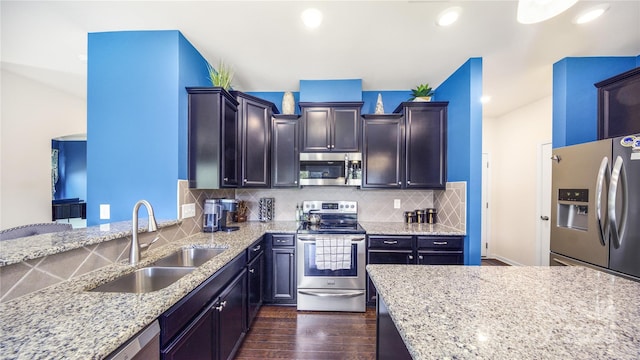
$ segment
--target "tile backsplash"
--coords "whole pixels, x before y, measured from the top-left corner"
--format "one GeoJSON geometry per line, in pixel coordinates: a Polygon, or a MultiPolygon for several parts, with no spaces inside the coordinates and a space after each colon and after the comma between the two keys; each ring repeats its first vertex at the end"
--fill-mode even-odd
{"type": "MultiPolygon", "coordinates": [[[[157,235],[161,239],[153,246],[161,246],[202,231],[204,200],[210,198],[234,198],[247,201],[249,221],[258,221],[258,202],[261,197],[271,197],[275,199],[274,221],[295,221],[295,206],[305,200],[345,200],[358,201],[359,209],[358,216],[360,221],[373,222],[403,222],[403,211],[436,207],[438,214],[438,222],[464,231],[466,227],[466,182],[447,183],[446,190],[362,190],[355,188],[327,187],[307,187],[300,189],[228,189],[206,190],[189,189],[187,180],[179,180],[177,185],[178,217],[181,217],[181,204],[196,203],[196,216],[183,219],[179,225],[161,229],[157,232],[140,234],[140,243],[148,243],[157,235]],[[400,199],[401,206],[398,210],[393,207],[395,199],[400,199]]],[[[6,266],[0,268],[0,303],[43,288],[72,278],[120,261],[127,261],[130,236],[109,241],[6,266]]]]}

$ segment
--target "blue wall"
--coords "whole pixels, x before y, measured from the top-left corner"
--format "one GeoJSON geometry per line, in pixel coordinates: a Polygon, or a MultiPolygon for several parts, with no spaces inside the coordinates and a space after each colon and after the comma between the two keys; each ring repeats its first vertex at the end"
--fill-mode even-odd
{"type": "Polygon", "coordinates": [[[74,198],[85,200],[87,195],[87,145],[86,141],[62,141],[52,140],[52,148],[59,150],[58,159],[58,181],[56,184],[56,191],[53,198],[55,200],[74,198]]]}
{"type": "Polygon", "coordinates": [[[480,265],[481,251],[481,192],[482,174],[481,170],[482,140],[482,107],[480,100],[482,93],[482,58],[471,58],[438,87],[434,97],[438,101],[449,101],[448,112],[448,141],[447,145],[448,181],[467,181],[467,235],[465,239],[465,264],[472,265],[480,265]]]}
{"type": "Polygon", "coordinates": [[[553,147],[555,148],[597,140],[597,89],[594,84],[601,81],[638,66],[639,57],[582,57],[578,58],[564,58],[553,65],[553,147]]]}
{"type": "Polygon", "coordinates": [[[186,95],[185,84],[192,86],[206,86],[206,61],[188,43],[178,31],[131,31],[123,32],[89,33],[88,53],[87,124],[87,174],[87,225],[92,225],[130,219],[133,206],[138,199],[145,199],[151,202],[158,218],[177,219],[177,181],[179,177],[186,178],[186,95]],[[111,204],[111,220],[99,220],[99,204],[111,204]]]}
{"type": "Polygon", "coordinates": [[[344,101],[362,101],[362,79],[340,79],[338,80],[300,80],[299,84],[300,90],[300,101],[305,102],[321,102],[344,101]]]}

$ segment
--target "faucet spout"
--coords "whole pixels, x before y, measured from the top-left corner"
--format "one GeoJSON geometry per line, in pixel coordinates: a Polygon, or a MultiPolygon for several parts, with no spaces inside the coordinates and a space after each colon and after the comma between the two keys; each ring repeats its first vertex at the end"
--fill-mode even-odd
{"type": "Polygon", "coordinates": [[[130,250],[129,259],[130,265],[137,265],[140,260],[140,255],[142,248],[140,245],[138,238],[138,213],[140,206],[144,205],[148,213],[148,231],[150,232],[157,231],[157,224],[151,204],[145,200],[140,200],[134,205],[132,217],[132,240],[130,246],[130,250]]]}

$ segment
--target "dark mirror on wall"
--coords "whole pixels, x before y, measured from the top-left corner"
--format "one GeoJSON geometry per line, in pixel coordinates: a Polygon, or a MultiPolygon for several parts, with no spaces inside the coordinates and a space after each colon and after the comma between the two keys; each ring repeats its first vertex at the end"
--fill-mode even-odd
{"type": "Polygon", "coordinates": [[[52,139],[51,146],[51,182],[52,204],[52,221],[72,224],[73,228],[86,227],[87,161],[87,147],[86,134],[75,134],[52,139]]]}

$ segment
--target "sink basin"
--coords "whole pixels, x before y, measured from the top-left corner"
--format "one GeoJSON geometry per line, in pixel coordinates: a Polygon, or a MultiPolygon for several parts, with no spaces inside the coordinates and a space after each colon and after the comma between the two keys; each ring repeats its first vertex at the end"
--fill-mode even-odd
{"type": "Polygon", "coordinates": [[[214,257],[227,250],[223,248],[196,248],[186,247],[153,263],[154,266],[179,266],[198,267],[214,257]]]}
{"type": "Polygon", "coordinates": [[[145,293],[159,290],[168,286],[194,270],[194,267],[167,267],[153,266],[139,269],[93,289],[90,291],[99,292],[112,292],[135,293],[145,293]]]}

